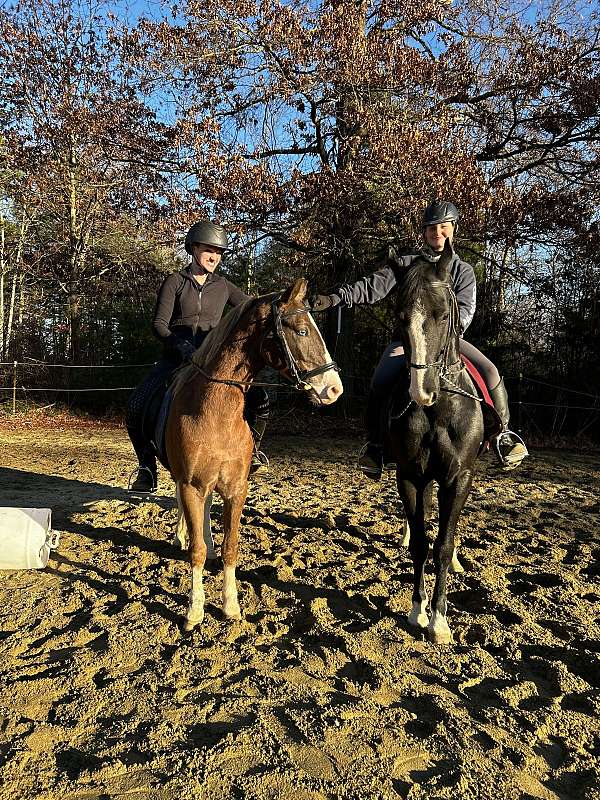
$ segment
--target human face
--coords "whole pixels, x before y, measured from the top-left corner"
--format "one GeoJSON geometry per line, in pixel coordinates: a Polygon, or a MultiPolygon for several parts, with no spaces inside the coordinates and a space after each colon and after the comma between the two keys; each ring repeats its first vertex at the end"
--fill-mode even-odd
{"type": "Polygon", "coordinates": [[[450,243],[452,243],[454,234],[454,225],[450,222],[446,222],[442,223],[434,224],[425,227],[424,234],[427,244],[436,252],[442,252],[446,239],[449,239],[450,243]]]}
{"type": "Polygon", "coordinates": [[[204,244],[195,244],[193,247],[193,256],[194,260],[205,272],[212,273],[216,270],[221,260],[223,253],[222,249],[212,246],[204,244]]]}

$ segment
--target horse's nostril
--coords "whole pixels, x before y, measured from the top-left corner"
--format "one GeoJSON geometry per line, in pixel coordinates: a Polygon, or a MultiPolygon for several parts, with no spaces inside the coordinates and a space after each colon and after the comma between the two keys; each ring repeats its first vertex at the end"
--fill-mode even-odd
{"type": "Polygon", "coordinates": [[[327,388],[327,397],[331,399],[335,399],[340,395],[342,391],[341,386],[336,385],[332,385],[327,388]]]}

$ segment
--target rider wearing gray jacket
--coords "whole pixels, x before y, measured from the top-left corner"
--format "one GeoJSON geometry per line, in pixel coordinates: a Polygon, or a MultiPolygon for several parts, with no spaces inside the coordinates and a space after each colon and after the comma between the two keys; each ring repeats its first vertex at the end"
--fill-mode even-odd
{"type": "MultiPolygon", "coordinates": [[[[399,272],[412,265],[416,260],[424,258],[432,262],[438,261],[438,255],[426,246],[421,250],[404,256],[398,256],[393,247],[390,248],[385,265],[376,271],[358,280],[354,283],[341,285],[331,294],[332,304],[350,308],[354,305],[373,304],[384,298],[395,288],[399,272]]],[[[476,307],[476,283],[474,271],[471,265],[463,261],[454,253],[451,265],[451,277],[459,308],[461,327],[463,334],[472,321],[476,307]]]]}
{"type": "MultiPolygon", "coordinates": [[[[447,239],[452,243],[459,217],[458,210],[451,202],[436,201],[425,209],[422,226],[425,242],[422,250],[408,255],[398,256],[392,247],[381,268],[351,284],[340,285],[328,295],[319,295],[313,305],[316,311],[333,306],[351,307],[356,304],[373,304],[384,298],[396,287],[400,273],[419,259],[437,261],[447,239]]],[[[454,252],[451,264],[451,280],[458,302],[461,327],[460,351],[474,364],[486,382],[496,409],[503,423],[503,429],[494,444],[503,470],[512,469],[519,465],[528,452],[520,437],[508,429],[509,417],[508,398],[504,384],[494,364],[473,345],[465,341],[462,336],[472,321],[476,306],[476,283],[473,268],[454,252]]],[[[394,330],[391,343],[384,352],[374,372],[367,404],[366,420],[368,440],[360,455],[359,466],[365,474],[377,481],[381,476],[383,463],[383,434],[381,420],[383,405],[391,390],[405,369],[404,349],[398,332],[394,330]]]]}

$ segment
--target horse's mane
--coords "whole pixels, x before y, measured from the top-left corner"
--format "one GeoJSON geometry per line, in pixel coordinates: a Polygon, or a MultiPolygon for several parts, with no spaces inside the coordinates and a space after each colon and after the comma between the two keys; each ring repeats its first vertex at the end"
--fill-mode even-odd
{"type": "Polygon", "coordinates": [[[443,293],[436,291],[436,287],[432,286],[432,282],[439,280],[436,269],[438,265],[429,261],[420,259],[402,272],[400,278],[398,286],[398,307],[409,307],[420,297],[426,294],[434,301],[442,301],[445,295],[443,293]]]}
{"type": "Polygon", "coordinates": [[[197,374],[195,367],[206,368],[217,357],[225,343],[244,315],[250,312],[259,305],[274,298],[277,293],[273,293],[255,298],[251,298],[229,310],[214,328],[210,330],[204,340],[191,359],[191,364],[184,365],[177,371],[172,387],[174,393],[195,374],[197,374]]]}

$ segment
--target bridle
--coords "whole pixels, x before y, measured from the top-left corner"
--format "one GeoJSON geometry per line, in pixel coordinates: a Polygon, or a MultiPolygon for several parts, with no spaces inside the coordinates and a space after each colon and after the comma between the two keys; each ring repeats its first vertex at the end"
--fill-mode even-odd
{"type": "MultiPolygon", "coordinates": [[[[261,339],[259,350],[261,356],[266,339],[276,339],[281,348],[286,366],[285,369],[294,388],[301,391],[310,391],[313,387],[307,382],[309,378],[319,375],[331,370],[340,371],[336,363],[332,361],[311,370],[300,370],[287,341],[283,328],[283,320],[299,314],[308,314],[310,310],[309,306],[283,313],[277,303],[281,300],[281,293],[271,300],[271,310],[272,326],[266,330],[261,339]]],[[[252,386],[273,387],[278,388],[281,384],[251,381],[240,381],[228,379],[222,379],[211,376],[192,360],[191,365],[209,381],[239,387],[252,386]]]]}
{"type": "MultiPolygon", "coordinates": [[[[284,333],[283,328],[282,320],[300,314],[309,313],[310,309],[306,306],[301,309],[296,309],[290,312],[282,313],[277,303],[281,298],[281,294],[272,301],[271,306],[272,316],[274,324],[274,330],[270,335],[273,338],[273,332],[281,345],[286,363],[286,368],[290,375],[295,388],[299,390],[310,390],[312,387],[307,383],[307,379],[324,373],[331,370],[339,372],[339,368],[336,363],[332,361],[311,370],[307,370],[299,371],[298,364],[292,353],[284,333]]],[[[260,352],[262,352],[264,340],[269,336],[269,331],[263,337],[261,344],[260,352]]]]}

